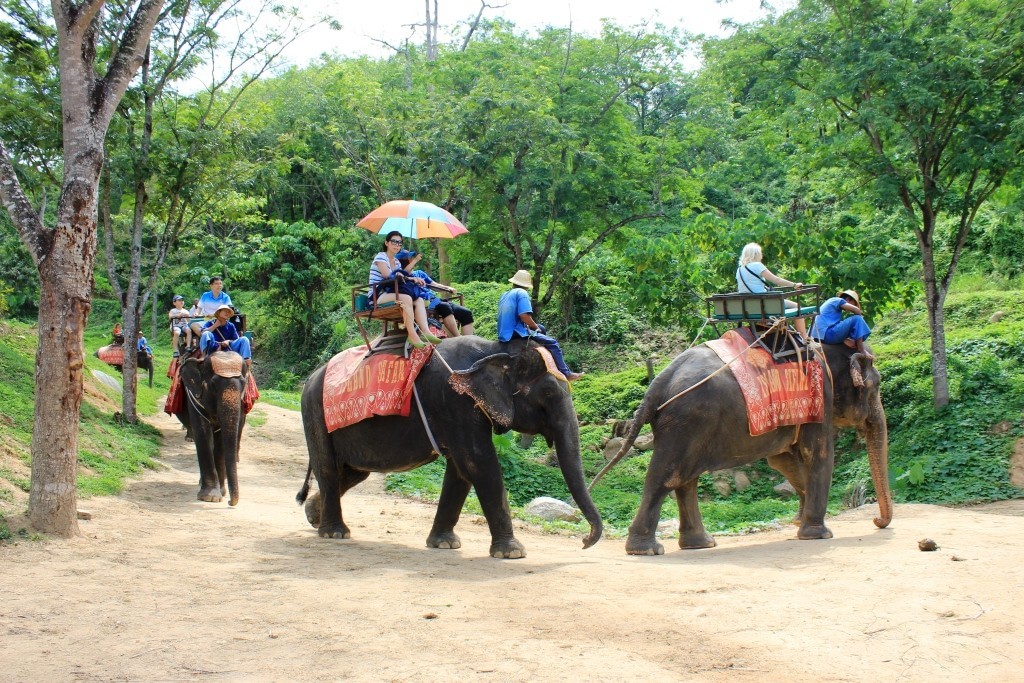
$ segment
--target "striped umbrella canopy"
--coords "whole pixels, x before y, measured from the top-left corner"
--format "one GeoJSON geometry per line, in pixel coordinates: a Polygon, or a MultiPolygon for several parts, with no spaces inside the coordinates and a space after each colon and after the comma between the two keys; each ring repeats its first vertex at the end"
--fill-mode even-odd
{"type": "Polygon", "coordinates": [[[397,231],[410,239],[433,238],[452,238],[468,232],[467,228],[448,211],[431,203],[413,200],[392,200],[373,210],[359,221],[356,225],[377,234],[386,234],[392,231],[397,231]]]}

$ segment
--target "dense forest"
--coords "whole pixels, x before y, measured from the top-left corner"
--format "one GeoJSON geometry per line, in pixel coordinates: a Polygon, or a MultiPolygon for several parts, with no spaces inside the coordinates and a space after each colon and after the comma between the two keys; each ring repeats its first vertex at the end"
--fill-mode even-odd
{"type": "MultiPolygon", "coordinates": [[[[97,183],[91,326],[107,329],[117,319],[167,347],[166,314],[174,294],[197,298],[211,275],[221,275],[252,330],[260,386],[293,391],[314,367],[360,338],[351,317],[350,287],[362,283],[383,239],[354,225],[365,213],[393,198],[416,198],[443,206],[469,227],[468,235],[415,243],[436,278],[459,288],[478,317],[477,334],[493,337],[495,304],[515,270],[531,271],[535,311],[588,377],[580,386],[582,420],[626,418],[644,391],[647,358],[659,365],[708,331],[704,297],[734,288],[737,257],[747,241],[763,244],[766,265],[791,280],[819,284],[826,296],[850,287],[860,292],[869,322],[888,332],[879,364],[885,376],[898,495],[925,480],[932,463],[919,434],[945,424],[965,402],[995,392],[1017,418],[999,451],[1020,428],[1018,397],[1006,379],[1018,373],[1020,318],[1011,316],[983,334],[989,311],[1011,308],[1015,298],[976,295],[1020,289],[1024,252],[1022,149],[1024,145],[1024,2],[1013,0],[805,0],[721,38],[695,37],[668,25],[605,26],[599,35],[581,35],[564,26],[529,32],[483,14],[462,23],[452,44],[436,44],[436,30],[383,58],[326,56],[308,66],[278,68],[280,50],[310,24],[294,13],[241,17],[234,3],[168,1],[160,11],[140,65],[110,117],[97,183]],[[963,291],[957,313],[976,307],[951,336],[948,294],[963,291]],[[912,320],[916,331],[900,341],[899,324],[912,320]],[[687,69],[687,53],[702,57],[699,70],[687,69]],[[228,24],[252,26],[238,36],[225,29],[228,24]]],[[[58,38],[48,2],[5,0],[0,6],[0,117],[5,205],[12,206],[12,178],[43,226],[59,223],[67,175],[58,38]]],[[[0,315],[24,321],[41,320],[41,263],[34,240],[14,209],[0,216],[0,315]]],[[[124,29],[121,3],[109,2],[95,30],[95,56],[115,63],[124,29]]],[[[958,502],[1011,495],[1000,482],[987,491],[923,498],[958,502]]],[[[134,368],[126,367],[123,415],[135,417],[134,368]]]]}

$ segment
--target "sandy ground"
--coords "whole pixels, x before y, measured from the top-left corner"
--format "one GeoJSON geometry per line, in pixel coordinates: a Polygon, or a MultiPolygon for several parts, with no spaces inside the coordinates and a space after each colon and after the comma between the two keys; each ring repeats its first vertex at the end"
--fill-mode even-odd
{"type": "Polygon", "coordinates": [[[456,552],[425,549],[433,506],[386,496],[377,474],[344,498],[352,540],[320,540],[292,499],[304,475],[306,455],[298,414],[262,404],[266,424],[250,429],[243,440],[240,507],[196,502],[197,469],[194,453],[170,417],[154,420],[168,435],[162,468],[133,483],[121,497],[82,501],[94,518],[81,523],[83,536],[71,541],[24,542],[0,547],[0,680],[9,681],[276,681],[309,680],[428,681],[648,680],[689,681],[1010,681],[1024,679],[1024,549],[1024,500],[964,510],[917,505],[898,505],[891,528],[877,531],[870,521],[875,509],[863,508],[831,519],[832,541],[796,541],[794,528],[742,537],[721,537],[717,549],[681,552],[670,539],[664,558],[635,558],[624,555],[622,539],[606,539],[584,552],[578,539],[519,526],[529,557],[512,561],[491,560],[483,518],[465,517],[459,527],[464,547],[456,552]],[[916,541],[930,536],[942,547],[936,552],[919,552],[916,541]]]}

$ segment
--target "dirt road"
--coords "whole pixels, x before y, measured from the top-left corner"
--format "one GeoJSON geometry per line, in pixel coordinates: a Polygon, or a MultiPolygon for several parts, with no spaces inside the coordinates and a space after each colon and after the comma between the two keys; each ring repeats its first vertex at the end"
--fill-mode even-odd
{"type": "Polygon", "coordinates": [[[306,454],[298,414],[261,404],[267,422],[244,436],[240,474],[242,498],[238,508],[196,502],[197,472],[194,452],[170,417],[155,420],[168,435],[162,470],[148,474],[119,497],[82,501],[94,518],[82,523],[83,536],[70,542],[24,542],[0,548],[0,681],[289,681],[293,680],[468,681],[660,680],[667,681],[1010,681],[1024,678],[1021,643],[1024,632],[1024,501],[961,510],[899,504],[891,529],[875,530],[868,507],[830,520],[834,540],[796,542],[795,529],[720,539],[716,550],[680,552],[670,539],[664,558],[634,558],[624,555],[622,539],[607,539],[583,552],[579,539],[542,533],[522,525],[516,533],[529,552],[525,560],[501,561],[487,557],[489,536],[481,518],[465,517],[459,527],[464,547],[456,552],[425,549],[433,507],[386,496],[376,475],[345,497],[345,513],[354,537],[344,542],[319,539],[293,500],[305,471],[306,454]],[[936,552],[919,552],[916,541],[930,536],[942,547],[936,552]]]}

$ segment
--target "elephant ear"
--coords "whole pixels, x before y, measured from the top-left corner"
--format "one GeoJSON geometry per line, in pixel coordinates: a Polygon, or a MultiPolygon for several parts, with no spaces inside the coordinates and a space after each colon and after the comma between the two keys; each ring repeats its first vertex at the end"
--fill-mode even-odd
{"type": "Polygon", "coordinates": [[[182,362],[178,372],[184,386],[191,394],[197,398],[201,398],[207,385],[203,380],[202,361],[190,358],[182,362]]]}
{"type": "Polygon", "coordinates": [[[512,358],[508,354],[500,353],[480,359],[468,369],[453,371],[448,381],[456,393],[470,396],[495,424],[506,430],[511,426],[514,412],[513,401],[514,383],[512,377],[512,358]]]}
{"type": "MultiPolygon", "coordinates": [[[[850,372],[853,383],[858,388],[865,388],[869,383],[865,380],[865,376],[870,376],[870,372],[873,367],[873,360],[861,353],[854,353],[850,358],[850,372]]],[[[871,382],[872,386],[875,383],[871,382]]]]}

